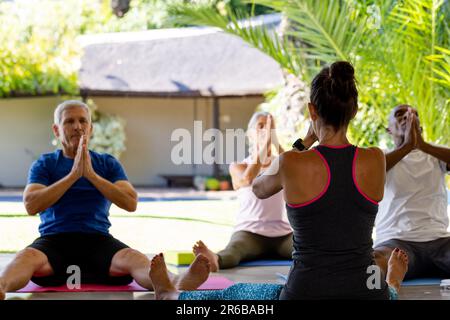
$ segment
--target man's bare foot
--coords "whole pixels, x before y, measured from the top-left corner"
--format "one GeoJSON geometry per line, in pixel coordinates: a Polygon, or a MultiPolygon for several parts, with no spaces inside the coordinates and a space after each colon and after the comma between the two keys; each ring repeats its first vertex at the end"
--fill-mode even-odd
{"type": "Polygon", "coordinates": [[[210,263],[210,272],[216,272],[219,270],[218,255],[213,252],[212,252],[201,240],[196,242],[196,243],[193,247],[193,252],[196,257],[200,254],[202,254],[207,257],[210,263]]]}
{"type": "Polygon", "coordinates": [[[389,285],[393,287],[399,292],[401,284],[408,269],[408,257],[406,253],[398,248],[395,248],[392,252],[388,262],[386,281],[389,285]]]}
{"type": "Polygon", "coordinates": [[[194,262],[190,266],[187,272],[180,276],[178,282],[175,287],[179,290],[183,290],[187,291],[196,289],[207,280],[209,275],[210,265],[208,258],[202,254],[196,256],[194,262]]]}
{"type": "Polygon", "coordinates": [[[149,273],[150,278],[152,281],[155,293],[156,300],[178,300],[179,293],[171,282],[169,278],[167,269],[162,252],[158,255],[154,256],[151,261],[151,265],[149,273]]]}

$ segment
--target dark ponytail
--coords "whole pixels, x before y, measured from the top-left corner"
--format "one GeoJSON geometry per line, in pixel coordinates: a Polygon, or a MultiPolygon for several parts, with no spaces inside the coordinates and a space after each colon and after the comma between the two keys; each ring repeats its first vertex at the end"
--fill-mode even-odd
{"type": "Polygon", "coordinates": [[[320,117],[324,120],[325,124],[331,125],[337,132],[342,126],[347,126],[356,113],[358,108],[358,94],[356,86],[353,67],[349,62],[343,61],[339,61],[332,64],[328,67],[324,67],[314,78],[312,82],[311,89],[310,100],[315,107],[320,117]]]}

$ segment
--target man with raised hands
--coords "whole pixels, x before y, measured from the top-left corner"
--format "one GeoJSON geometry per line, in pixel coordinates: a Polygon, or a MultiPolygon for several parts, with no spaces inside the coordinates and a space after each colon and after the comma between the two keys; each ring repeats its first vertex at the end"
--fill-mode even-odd
{"type": "Polygon", "coordinates": [[[389,119],[388,131],[394,141],[395,147],[393,151],[386,152],[386,168],[387,172],[384,197],[380,204],[375,226],[376,230],[376,239],[374,245],[374,253],[377,264],[386,271],[388,258],[394,248],[399,248],[407,253],[409,262],[408,269],[405,279],[424,277],[433,277],[450,278],[450,246],[449,219],[447,209],[447,193],[445,179],[450,167],[450,148],[425,142],[422,137],[422,131],[417,110],[408,105],[399,105],[392,110],[389,119]]]}

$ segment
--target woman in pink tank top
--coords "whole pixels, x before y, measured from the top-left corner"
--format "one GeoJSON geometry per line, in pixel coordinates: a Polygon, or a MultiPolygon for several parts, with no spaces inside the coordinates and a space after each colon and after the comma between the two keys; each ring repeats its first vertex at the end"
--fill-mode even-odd
{"type": "Polygon", "coordinates": [[[285,202],[281,191],[263,200],[256,197],[251,188],[253,179],[269,167],[274,158],[272,154],[272,144],[280,154],[285,151],[278,144],[275,132],[275,124],[271,115],[267,112],[258,112],[253,115],[248,124],[247,135],[249,142],[249,150],[250,156],[239,163],[231,163],[230,168],[234,191],[236,190],[239,203],[239,210],[237,214],[235,227],[231,238],[225,249],[217,253],[212,252],[202,241],[198,241],[193,248],[195,255],[203,254],[208,257],[212,272],[237,266],[240,262],[266,258],[291,259],[293,246],[292,241],[292,230],[286,215],[285,202]]]}

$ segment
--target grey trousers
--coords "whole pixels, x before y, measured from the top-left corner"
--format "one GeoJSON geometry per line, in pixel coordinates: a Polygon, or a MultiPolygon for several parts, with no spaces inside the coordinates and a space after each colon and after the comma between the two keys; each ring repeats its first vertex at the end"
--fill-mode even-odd
{"type": "Polygon", "coordinates": [[[394,239],[386,241],[378,245],[375,250],[385,247],[393,249],[397,247],[405,251],[408,256],[408,270],[405,279],[411,279],[425,277],[435,277],[450,278],[450,237],[445,237],[430,241],[424,242],[417,242],[394,239]]]}
{"type": "Polygon", "coordinates": [[[292,233],[279,237],[268,237],[245,231],[236,231],[232,236],[226,248],[218,253],[219,259],[219,269],[225,269],[235,267],[242,261],[246,261],[267,258],[288,259],[292,259],[293,243],[293,237],[292,233]]]}

